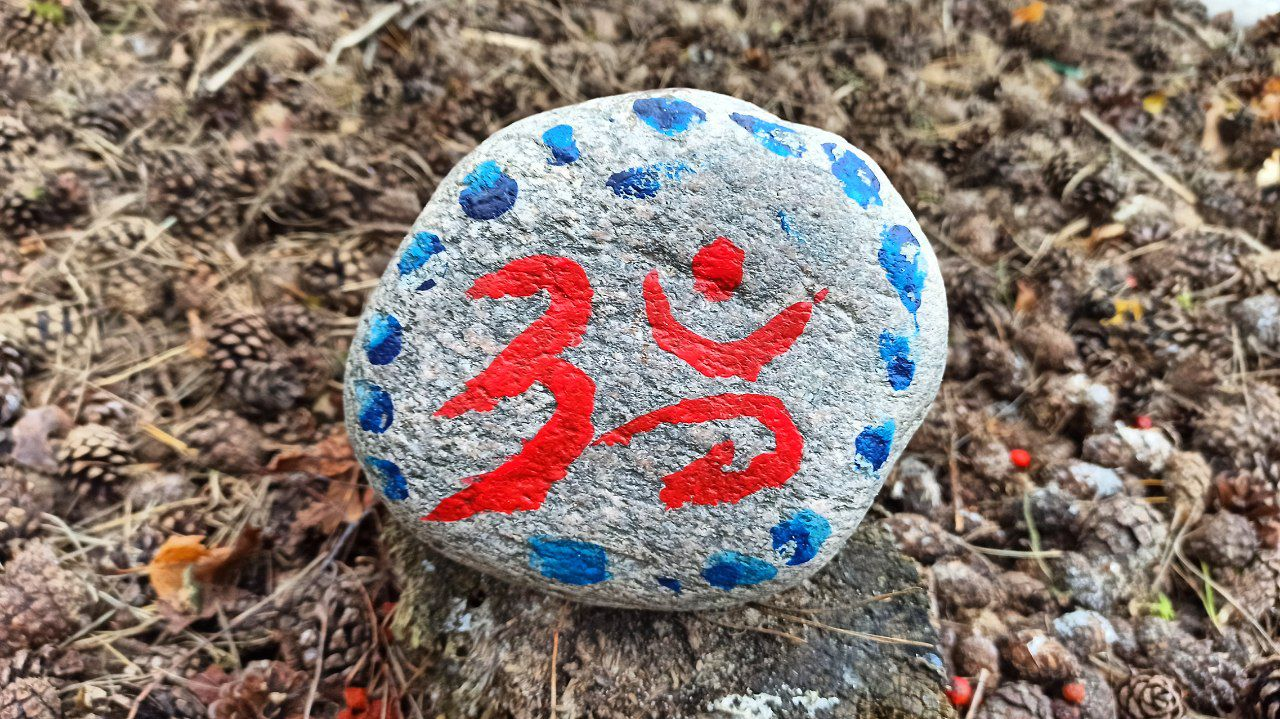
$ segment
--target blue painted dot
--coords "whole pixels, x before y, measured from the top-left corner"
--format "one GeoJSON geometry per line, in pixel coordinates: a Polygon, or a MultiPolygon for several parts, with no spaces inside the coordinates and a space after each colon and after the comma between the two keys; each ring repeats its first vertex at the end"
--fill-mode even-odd
{"type": "Polygon", "coordinates": [[[875,470],[879,470],[887,459],[890,453],[895,432],[896,426],[892,419],[888,419],[882,425],[866,427],[855,440],[855,447],[857,454],[867,461],[875,470]]]}
{"type": "Polygon", "coordinates": [[[612,575],[607,570],[607,556],[604,548],[592,543],[543,535],[529,538],[528,542],[532,550],[529,559],[530,567],[538,571],[545,577],[568,584],[582,586],[594,584],[610,579],[612,575]]]}
{"type": "Polygon", "coordinates": [[[398,356],[402,348],[402,326],[394,315],[379,312],[373,315],[370,321],[365,338],[365,350],[369,362],[374,365],[388,365],[398,356]]]}
{"type": "Polygon", "coordinates": [[[580,152],[575,141],[573,128],[569,125],[563,124],[552,127],[542,134],[542,142],[550,149],[552,156],[548,163],[554,165],[561,166],[573,163],[580,159],[580,152]]]}
{"type": "Polygon", "coordinates": [[[492,220],[506,213],[515,203],[518,193],[518,186],[515,180],[503,172],[495,161],[485,161],[465,177],[463,182],[466,186],[459,195],[459,203],[464,213],[469,217],[476,220],[492,220]]]}
{"type": "Polygon", "coordinates": [[[682,585],[680,580],[672,577],[661,576],[656,578],[657,583],[661,586],[673,592],[678,596],[682,594],[682,585]]]}
{"type": "Polygon", "coordinates": [[[436,280],[429,278],[418,286],[415,291],[419,292],[431,290],[437,286],[436,280]]]}
{"type": "Polygon", "coordinates": [[[386,499],[393,501],[401,501],[408,498],[408,490],[406,481],[398,465],[391,461],[370,456],[366,458],[366,463],[379,482],[380,491],[386,499]]]}
{"type": "Polygon", "coordinates": [[[726,591],[742,586],[751,586],[773,579],[778,571],[773,565],[763,560],[731,551],[721,551],[711,556],[702,572],[703,578],[712,586],[726,591]]]}
{"type": "Polygon", "coordinates": [[[675,98],[659,98],[636,99],[633,103],[633,111],[642,121],[653,129],[667,136],[674,136],[685,131],[693,125],[706,121],[706,115],[704,111],[687,101],[675,98]]]}
{"type": "Polygon", "coordinates": [[[612,174],[605,184],[617,196],[630,199],[644,199],[653,198],[662,187],[662,180],[679,181],[683,175],[695,172],[684,163],[660,163],[648,166],[631,168],[612,174]]]}
{"type": "Polygon", "coordinates": [[[779,156],[797,158],[802,156],[806,149],[803,139],[796,131],[778,124],[748,115],[737,113],[731,113],[731,120],[750,132],[760,143],[767,150],[779,156]]]}
{"type": "Polygon", "coordinates": [[[825,541],[830,537],[831,527],[828,521],[815,511],[806,508],[798,511],[789,518],[775,525],[771,530],[773,549],[781,556],[787,557],[786,565],[794,566],[806,563],[817,555],[825,541]]]}
{"type": "Polygon", "coordinates": [[[865,209],[871,204],[884,205],[879,194],[880,182],[868,164],[851,151],[841,150],[842,154],[837,158],[833,142],[821,145],[832,163],[831,172],[843,185],[845,194],[865,209]]]}
{"type": "Polygon", "coordinates": [[[908,388],[913,381],[915,369],[915,363],[910,357],[911,350],[910,345],[911,337],[896,334],[885,329],[879,336],[879,352],[881,359],[885,362],[889,383],[894,390],[900,391],[908,388]]]}
{"type": "Polygon", "coordinates": [[[410,242],[403,251],[397,263],[397,267],[401,276],[405,276],[421,268],[434,256],[446,250],[439,236],[429,232],[422,231],[414,233],[410,242]]]}
{"type": "Polygon", "coordinates": [[[795,225],[790,215],[784,210],[779,209],[776,214],[781,229],[786,236],[794,240],[799,244],[804,244],[805,239],[799,230],[795,225]]]}
{"type": "Polygon", "coordinates": [[[394,406],[390,395],[381,387],[367,380],[357,380],[354,385],[354,398],[357,405],[359,425],[363,430],[376,433],[383,433],[391,426],[394,416],[394,406]]]}
{"type": "Polygon", "coordinates": [[[881,247],[878,254],[879,263],[885,272],[887,278],[896,291],[902,303],[914,319],[921,304],[926,272],[922,266],[923,262],[920,242],[909,229],[901,225],[894,225],[885,229],[881,234],[881,247]]]}

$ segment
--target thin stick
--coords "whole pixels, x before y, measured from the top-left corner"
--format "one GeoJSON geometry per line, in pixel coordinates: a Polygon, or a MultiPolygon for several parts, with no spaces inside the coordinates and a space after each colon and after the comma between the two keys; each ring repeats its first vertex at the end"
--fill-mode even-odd
{"type": "Polygon", "coordinates": [[[557,683],[558,679],[557,673],[558,653],[561,632],[563,625],[567,607],[567,603],[561,605],[558,619],[553,634],[552,648],[550,666],[550,719],[556,719],[557,715],[558,689],[557,683]]]}
{"type": "Polygon", "coordinates": [[[1133,161],[1185,201],[1193,205],[1199,200],[1193,191],[1157,165],[1154,160],[1127,142],[1115,129],[1089,110],[1085,109],[1080,112],[1081,117],[1133,161]]]}
{"type": "Polygon", "coordinates": [[[816,628],[831,631],[853,637],[885,644],[913,646],[930,649],[935,648],[933,644],[926,642],[864,632],[842,627],[838,627],[804,617],[792,615],[779,614],[779,616],[816,628]]]}
{"type": "Polygon", "coordinates": [[[981,703],[984,697],[987,680],[989,673],[988,669],[982,668],[977,678],[978,685],[975,690],[964,719],[972,719],[975,713],[977,708],[981,703]]]}

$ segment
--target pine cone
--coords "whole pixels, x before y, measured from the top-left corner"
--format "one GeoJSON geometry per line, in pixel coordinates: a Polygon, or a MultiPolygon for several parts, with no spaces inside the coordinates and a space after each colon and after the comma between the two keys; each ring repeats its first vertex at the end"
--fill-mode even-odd
{"type": "Polygon", "coordinates": [[[199,155],[186,149],[167,148],[157,152],[148,165],[151,174],[150,183],[151,201],[168,214],[182,215],[186,205],[204,193],[211,182],[212,173],[199,155]]]}
{"type": "Polygon", "coordinates": [[[1240,605],[1241,612],[1263,621],[1280,606],[1280,552],[1273,548],[1260,550],[1254,560],[1240,574],[1230,576],[1227,582],[1231,595],[1240,605]]]}
{"type": "Polygon", "coordinates": [[[48,680],[41,678],[22,678],[0,689],[0,719],[59,719],[63,716],[60,701],[56,690],[48,680]]]}
{"type": "Polygon", "coordinates": [[[1044,170],[1048,187],[1053,194],[1061,198],[1064,204],[1070,211],[1087,213],[1095,221],[1108,217],[1122,195],[1121,191],[1099,171],[1083,174],[1086,169],[1084,165],[1066,153],[1060,153],[1050,160],[1044,170]]]}
{"type": "Polygon", "coordinates": [[[322,327],[321,321],[311,309],[301,303],[293,302],[284,302],[271,305],[264,312],[264,318],[271,332],[287,344],[312,343],[319,337],[322,327]]]}
{"type": "Polygon", "coordinates": [[[29,367],[25,353],[5,336],[0,335],[0,425],[6,424],[15,418],[21,409],[25,399],[24,390],[24,380],[29,367]]]}
{"type": "Polygon", "coordinates": [[[1179,719],[1186,715],[1186,707],[1182,697],[1181,689],[1173,679],[1159,674],[1136,674],[1120,684],[1117,689],[1117,700],[1121,713],[1128,719],[1179,719]]]}
{"type": "Polygon", "coordinates": [[[38,144],[30,129],[15,115],[0,115],[0,173],[11,174],[17,174],[36,153],[38,144]]]}
{"type": "Polygon", "coordinates": [[[930,568],[939,601],[953,614],[959,609],[970,609],[986,607],[997,600],[999,593],[995,585],[989,577],[973,568],[970,564],[960,559],[949,559],[938,562],[930,568]]]}
{"type": "Polygon", "coordinates": [[[0,468],[0,548],[16,539],[23,539],[33,536],[39,529],[43,513],[51,509],[49,498],[46,493],[40,490],[27,470],[10,466],[0,468]]]}
{"type": "Polygon", "coordinates": [[[1280,12],[1260,18],[1246,34],[1246,40],[1249,44],[1259,47],[1269,47],[1280,43],[1280,12]]]}
{"type": "Polygon", "coordinates": [[[1189,557],[1216,567],[1245,567],[1252,561],[1259,547],[1258,535],[1247,518],[1230,512],[1217,512],[1206,516],[1183,537],[1183,547],[1189,557]]]}
{"type": "Polygon", "coordinates": [[[1212,640],[1196,638],[1176,623],[1154,617],[1145,617],[1137,622],[1135,637],[1142,656],[1131,658],[1133,664],[1150,673],[1168,677],[1186,690],[1185,699],[1192,709],[1205,713],[1223,716],[1230,713],[1246,682],[1245,667],[1228,653],[1213,645],[1212,640]]]}
{"type": "Polygon", "coordinates": [[[331,698],[340,698],[343,687],[359,683],[367,666],[366,655],[370,652],[376,620],[370,613],[370,602],[360,578],[352,572],[344,572],[317,594],[312,591],[293,597],[287,607],[281,607],[281,622],[276,632],[283,657],[291,666],[310,677],[320,668],[322,691],[331,698]]]}
{"type": "Polygon", "coordinates": [[[300,377],[296,367],[287,361],[264,361],[248,360],[225,376],[222,390],[227,397],[239,407],[248,412],[266,415],[274,415],[296,407],[307,397],[308,389],[305,379],[300,377]]]}
{"type": "Polygon", "coordinates": [[[1247,384],[1245,397],[1231,397],[1211,404],[1192,438],[1192,445],[1211,457],[1219,457],[1242,469],[1252,469],[1269,461],[1280,460],[1280,444],[1273,439],[1280,435],[1280,391],[1265,382],[1252,382],[1247,384]]]}
{"type": "Polygon", "coordinates": [[[208,333],[209,355],[216,369],[224,373],[230,373],[252,363],[268,363],[277,358],[284,350],[279,341],[271,332],[261,316],[253,313],[236,313],[223,316],[210,324],[208,333]]]}
{"type": "Polygon", "coordinates": [[[957,676],[972,677],[979,676],[983,670],[987,671],[993,683],[1000,677],[998,648],[992,640],[983,635],[973,634],[960,639],[955,646],[952,653],[957,676]]]}
{"type": "Polygon", "coordinates": [[[363,305],[365,290],[350,290],[347,285],[372,280],[377,276],[372,260],[364,251],[352,246],[339,246],[321,252],[312,260],[301,268],[299,284],[306,293],[320,297],[335,307],[346,312],[357,312],[363,305]]]}
{"type": "MultiPolygon", "coordinates": [[[[1261,659],[1248,668],[1249,683],[1239,702],[1238,708],[1243,719],[1274,719],[1280,715],[1280,656],[1272,656],[1261,659]]],[[[1274,16],[1280,21],[1280,15],[1274,16]]]]}
{"type": "Polygon", "coordinates": [[[155,115],[156,89],[145,82],[116,94],[103,96],[93,101],[88,107],[76,114],[73,120],[77,126],[98,132],[112,142],[119,142],[139,125],[155,115]]]}
{"type": "Polygon", "coordinates": [[[15,2],[7,2],[4,6],[0,6],[0,46],[8,50],[25,52],[33,54],[44,54],[52,48],[66,20],[66,11],[60,3],[31,2],[27,0],[19,0],[15,2]]]}
{"type": "Polygon", "coordinates": [[[36,56],[23,51],[0,51],[0,106],[13,107],[52,86],[57,78],[58,73],[56,69],[36,56]]]}
{"type": "Polygon", "coordinates": [[[0,659],[0,687],[6,687],[22,678],[45,678],[54,681],[68,679],[85,673],[85,658],[75,650],[59,650],[55,645],[45,645],[35,650],[21,649],[8,658],[0,659]]]}
{"type": "Polygon", "coordinates": [[[930,564],[944,557],[959,555],[964,551],[963,545],[958,538],[948,532],[939,525],[921,515],[905,513],[897,513],[883,520],[882,525],[894,536],[895,544],[904,554],[926,564],[930,564]]]}
{"type": "Polygon", "coordinates": [[[1040,688],[1031,682],[1015,681],[1001,685],[996,691],[989,695],[976,712],[977,719],[1053,719],[1053,714],[1050,700],[1040,688]]]}
{"type": "Polygon", "coordinates": [[[225,410],[213,410],[202,415],[182,435],[189,444],[200,451],[199,464],[231,474],[247,474],[261,469],[264,457],[263,438],[257,427],[233,412],[225,410]]]}
{"type": "Polygon", "coordinates": [[[1097,502],[1081,523],[1080,551],[1087,556],[1100,557],[1113,557],[1135,570],[1144,570],[1158,559],[1169,530],[1163,517],[1151,504],[1125,495],[1116,495],[1097,502]]]}
{"type": "Polygon", "coordinates": [[[289,719],[296,716],[300,716],[305,706],[308,679],[305,674],[293,670],[283,663],[276,661],[256,661],[244,668],[236,678],[220,687],[218,697],[208,707],[208,719],[289,719]]]}
{"type": "Polygon", "coordinates": [[[90,600],[90,593],[85,581],[60,567],[51,549],[42,544],[30,543],[6,566],[5,574],[0,577],[0,656],[11,656],[19,651],[62,641],[78,629],[85,618],[83,612],[90,600]]]}
{"type": "Polygon", "coordinates": [[[1017,632],[1006,641],[1002,654],[1019,677],[1040,684],[1069,681],[1079,674],[1080,667],[1075,657],[1062,643],[1039,630],[1029,629],[1017,632]]]}
{"type": "Polygon", "coordinates": [[[20,334],[11,338],[23,348],[32,362],[38,362],[62,356],[74,356],[81,357],[90,352],[97,337],[96,325],[80,306],[62,305],[25,310],[19,314],[20,334]]]}
{"type": "Polygon", "coordinates": [[[58,453],[61,478],[74,483],[78,493],[102,499],[119,497],[120,487],[127,479],[124,468],[135,463],[131,447],[119,434],[107,426],[98,424],[87,424],[74,427],[63,441],[58,453]]]}
{"type": "Polygon", "coordinates": [[[1212,487],[1213,472],[1201,454],[1197,452],[1185,451],[1176,451],[1169,458],[1165,466],[1163,478],[1164,489],[1172,502],[1174,509],[1175,523],[1181,526],[1193,524],[1203,515],[1212,487]]]}

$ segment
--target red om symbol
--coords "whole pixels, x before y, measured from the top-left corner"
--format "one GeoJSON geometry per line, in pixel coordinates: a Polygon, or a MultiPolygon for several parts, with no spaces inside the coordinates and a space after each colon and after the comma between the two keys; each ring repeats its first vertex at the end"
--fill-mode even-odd
{"type": "MultiPolygon", "coordinates": [[[[539,255],[513,260],[498,271],[479,277],[467,293],[471,299],[531,296],[545,290],[551,299],[547,311],[505,347],[483,371],[467,383],[464,391],[445,402],[435,415],[454,419],[468,411],[493,411],[499,400],[521,395],[538,382],[552,392],[557,406],[551,418],[520,451],[494,470],[470,479],[467,487],[441,501],[424,519],[431,521],[459,521],[483,512],[509,513],[539,509],[553,484],[565,477],[569,466],[592,444],[595,382],[558,354],[580,343],[591,312],[592,288],[582,267],[568,258],[539,255]]],[[[668,424],[691,424],[746,417],[756,419],[774,435],[775,450],[754,457],[744,470],[730,470],[736,447],[731,440],[714,445],[703,457],[664,477],[659,499],[671,510],[688,504],[711,505],[736,502],[761,489],[784,485],[799,469],[804,441],[783,402],[769,395],[729,393],[685,400],[643,415],[601,435],[593,444],[628,445],[635,436],[668,424]]],[[[643,287],[647,314],[657,344],[708,377],[739,376],[753,382],[765,364],[787,351],[805,329],[814,303],[795,303],[747,338],[722,344],[699,336],[675,321],[655,271],[647,276],[643,287]]],[[[741,279],[742,252],[722,237],[694,257],[695,287],[713,301],[729,298],[741,279]]],[[[815,303],[825,298],[825,289],[815,296],[815,303]]]]}

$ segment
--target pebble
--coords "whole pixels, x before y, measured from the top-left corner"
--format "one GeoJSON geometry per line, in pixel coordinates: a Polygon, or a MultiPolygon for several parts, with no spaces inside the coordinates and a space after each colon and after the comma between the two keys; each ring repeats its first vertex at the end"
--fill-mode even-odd
{"type": "Polygon", "coordinates": [[[393,515],[439,552],[494,576],[592,604],[657,609],[707,609],[756,600],[801,582],[829,561],[856,527],[932,402],[944,371],[948,314],[937,260],[910,210],[871,158],[833,134],[778,119],[756,106],[717,94],[691,90],[664,90],[603,98],[529,117],[491,136],[447,175],[412,228],[368,302],[349,355],[345,403],[352,444],[393,515]]]}

